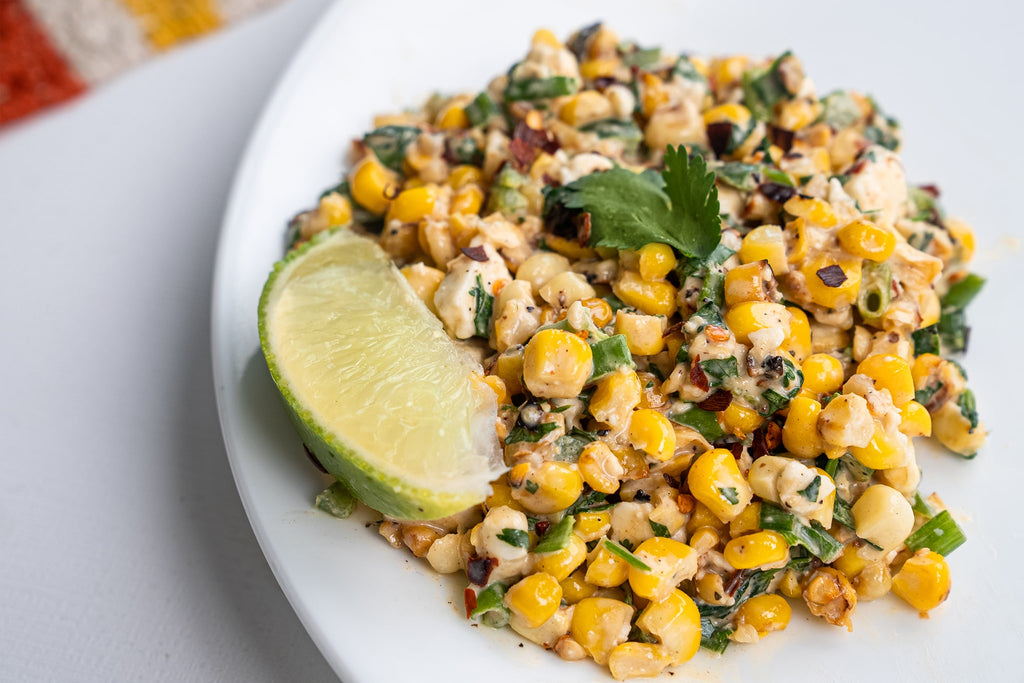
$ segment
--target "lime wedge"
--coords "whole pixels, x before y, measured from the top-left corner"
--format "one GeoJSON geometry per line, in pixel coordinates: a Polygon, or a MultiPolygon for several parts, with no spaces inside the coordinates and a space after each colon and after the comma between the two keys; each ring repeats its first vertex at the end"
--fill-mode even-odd
{"type": "Polygon", "coordinates": [[[344,229],[320,235],[276,264],[263,290],[259,308],[260,341],[269,368],[302,440],[328,471],[344,483],[367,505],[389,516],[405,519],[431,519],[450,515],[482,501],[489,491],[489,482],[503,470],[495,428],[497,406],[494,393],[476,378],[481,369],[448,338],[439,320],[426,307],[375,242],[344,229]]]}

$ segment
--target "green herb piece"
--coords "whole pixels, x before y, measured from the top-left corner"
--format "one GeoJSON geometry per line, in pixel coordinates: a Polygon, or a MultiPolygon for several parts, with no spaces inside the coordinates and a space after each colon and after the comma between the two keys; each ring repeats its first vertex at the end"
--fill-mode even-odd
{"type": "Polygon", "coordinates": [[[686,411],[668,416],[672,421],[692,428],[699,432],[707,441],[712,442],[722,439],[725,433],[718,421],[716,413],[704,410],[695,405],[686,411]]]}
{"type": "Polygon", "coordinates": [[[723,654],[731,642],[729,637],[735,630],[728,626],[716,627],[711,619],[702,617],[701,622],[702,630],[701,647],[718,654],[723,654]]]}
{"type": "Polygon", "coordinates": [[[315,497],[315,507],[337,518],[346,518],[350,516],[356,507],[356,499],[348,489],[340,482],[335,482],[315,497]]]}
{"type": "Polygon", "coordinates": [[[611,553],[626,561],[630,566],[643,571],[651,571],[650,567],[623,546],[605,537],[602,542],[611,553]]]}
{"type": "Polygon", "coordinates": [[[591,217],[590,246],[601,246],[622,249],[635,249],[652,242],[668,244],[687,256],[706,257],[720,240],[719,204],[713,174],[709,173],[702,157],[688,158],[684,146],[669,147],[665,155],[664,191],[643,176],[621,168],[587,175],[562,188],[561,203],[567,208],[588,212],[591,217]]]}
{"type": "Polygon", "coordinates": [[[836,559],[843,552],[843,545],[830,535],[818,521],[812,519],[811,526],[807,526],[801,523],[791,514],[767,502],[762,502],[760,514],[760,528],[767,530],[772,530],[781,534],[790,545],[800,545],[827,564],[836,559]]]}
{"type": "Polygon", "coordinates": [[[969,389],[965,389],[960,395],[957,400],[957,404],[963,417],[970,423],[972,430],[977,428],[978,424],[978,416],[975,398],[973,392],[969,389]]]}
{"type": "Polygon", "coordinates": [[[596,511],[606,509],[611,506],[606,501],[606,494],[596,491],[591,490],[584,494],[564,512],[566,516],[571,516],[583,512],[596,511]]]}
{"type": "Polygon", "coordinates": [[[839,130],[853,126],[862,118],[862,111],[855,101],[846,91],[834,91],[821,99],[822,111],[818,120],[822,121],[839,130]]]}
{"type": "Polygon", "coordinates": [[[920,187],[912,186],[908,186],[908,197],[912,202],[917,212],[910,220],[927,222],[936,225],[941,225],[945,217],[945,213],[934,194],[920,187]]]}
{"type": "Polygon", "coordinates": [[[476,607],[470,613],[470,618],[479,621],[485,625],[494,628],[502,628],[508,624],[512,613],[504,603],[503,599],[507,588],[502,583],[492,583],[478,594],[476,607]]]}
{"type": "Polygon", "coordinates": [[[486,124],[492,117],[500,114],[500,110],[487,92],[481,92],[473,101],[464,108],[464,110],[470,122],[471,126],[476,127],[486,124]]]}
{"type": "Polygon", "coordinates": [[[486,292],[483,284],[481,275],[477,273],[476,280],[476,285],[471,289],[469,293],[474,296],[475,304],[474,324],[475,326],[475,335],[487,339],[489,336],[489,326],[493,309],[494,297],[486,292]]]}
{"type": "Polygon", "coordinates": [[[900,140],[895,130],[887,126],[879,126],[874,125],[865,127],[864,136],[869,142],[886,148],[892,151],[896,151],[900,145],[900,140]]]}
{"type": "Polygon", "coordinates": [[[508,435],[505,440],[506,445],[519,442],[529,442],[534,443],[539,441],[547,434],[557,429],[559,425],[555,422],[544,422],[537,425],[537,427],[532,429],[518,423],[513,428],[508,435]]]}
{"type": "Polygon", "coordinates": [[[673,75],[677,75],[686,80],[707,85],[707,78],[697,70],[693,63],[688,56],[684,55],[679,57],[672,70],[673,75]]]}
{"type": "Polygon", "coordinates": [[[921,496],[920,492],[915,492],[915,500],[912,508],[916,513],[928,518],[934,517],[934,512],[926,500],[921,496]]]}
{"type": "MultiPolygon", "coordinates": [[[[627,640],[631,642],[648,643],[659,643],[658,639],[648,634],[634,624],[630,630],[627,640]]],[[[628,584],[624,584],[624,586],[628,586],[628,584]]],[[[627,604],[632,604],[631,602],[627,604]]]]}
{"type": "Polygon", "coordinates": [[[608,303],[613,313],[624,308],[627,308],[627,305],[623,302],[616,296],[613,294],[609,294],[602,298],[608,303]]]}
{"type": "Polygon", "coordinates": [[[862,317],[868,321],[879,319],[887,310],[891,302],[892,290],[892,280],[890,268],[886,263],[878,263],[866,261],[862,269],[862,276],[858,294],[857,305],[862,317]]]}
{"type": "Polygon", "coordinates": [[[835,480],[838,469],[840,462],[838,458],[834,459],[830,459],[826,457],[827,462],[823,468],[828,475],[834,480],[835,480]]]}
{"type": "Polygon", "coordinates": [[[940,337],[938,331],[937,325],[932,325],[928,327],[920,329],[912,333],[912,338],[914,345],[914,356],[928,353],[936,355],[940,353],[940,337]]]}
{"type": "Polygon", "coordinates": [[[535,553],[541,553],[554,552],[562,549],[567,546],[571,536],[575,520],[572,515],[567,514],[556,524],[550,527],[538,543],[534,550],[535,553]]]}
{"type": "Polygon", "coordinates": [[[593,358],[593,372],[589,381],[595,382],[610,374],[622,366],[635,367],[627,342],[625,335],[617,334],[591,344],[591,350],[593,358]]]}
{"type": "Polygon", "coordinates": [[[731,504],[735,505],[739,503],[738,492],[735,487],[719,487],[718,490],[719,494],[731,504]]]}
{"type": "Polygon", "coordinates": [[[363,141],[374,153],[379,161],[388,168],[398,173],[403,173],[403,164],[407,147],[418,138],[423,131],[416,127],[390,125],[379,128],[365,135],[363,141]]]}
{"type": "Polygon", "coordinates": [[[756,190],[759,184],[758,175],[763,168],[759,165],[736,162],[725,162],[710,165],[711,170],[715,173],[717,179],[736,189],[749,192],[756,190]]]}
{"type": "Polygon", "coordinates": [[[940,381],[935,386],[927,386],[923,389],[915,391],[915,401],[923,405],[927,405],[938,391],[942,389],[944,383],[940,381]]]}
{"type": "Polygon", "coordinates": [[[595,133],[600,138],[604,139],[608,138],[622,140],[626,153],[635,153],[638,149],[643,140],[643,131],[631,120],[603,119],[580,126],[579,131],[595,133]]]}
{"type": "Polygon", "coordinates": [[[455,159],[460,164],[476,165],[478,166],[482,164],[483,156],[483,152],[477,145],[476,141],[470,136],[464,135],[465,136],[449,138],[448,143],[448,151],[455,159]]]}
{"type": "Polygon", "coordinates": [[[966,541],[966,536],[949,513],[944,510],[937,514],[906,539],[905,544],[908,549],[915,552],[923,548],[927,548],[943,556],[947,556],[966,541]]]}
{"type": "Polygon", "coordinates": [[[521,548],[528,548],[530,543],[529,532],[512,528],[504,528],[501,532],[497,534],[497,538],[510,545],[521,548]]]}
{"type": "Polygon", "coordinates": [[[953,353],[957,353],[966,350],[968,334],[965,311],[961,309],[948,309],[941,312],[937,328],[943,348],[953,353]]]}
{"type": "Polygon", "coordinates": [[[698,364],[707,376],[710,387],[717,387],[722,385],[725,379],[738,376],[738,361],[734,356],[722,359],[711,359],[698,361],[698,364]]]}
{"type": "Polygon", "coordinates": [[[760,414],[766,416],[770,416],[787,405],[790,399],[784,395],[771,389],[766,389],[762,395],[765,402],[760,414]]]}
{"type": "Polygon", "coordinates": [[[842,498],[837,494],[835,498],[833,509],[833,520],[854,531],[855,529],[855,522],[850,505],[842,498]]]}
{"type": "Polygon", "coordinates": [[[981,290],[986,280],[981,276],[971,273],[961,280],[952,285],[947,292],[942,298],[941,302],[944,309],[957,309],[961,310],[967,307],[970,302],[974,299],[981,290]]]}
{"type": "Polygon", "coordinates": [[[874,470],[857,461],[851,454],[847,453],[840,457],[841,464],[855,481],[862,482],[868,481],[874,473],[874,470]]]}
{"type": "Polygon", "coordinates": [[[649,520],[649,524],[651,528],[652,532],[657,537],[663,537],[667,538],[671,536],[668,527],[653,520],[649,520]]]}
{"type": "Polygon", "coordinates": [[[798,492],[802,497],[811,502],[817,502],[821,484],[821,476],[816,476],[807,487],[798,492]]]}
{"type": "Polygon", "coordinates": [[[507,102],[522,100],[538,100],[570,95],[576,93],[579,87],[579,82],[574,78],[563,76],[554,76],[545,78],[530,78],[518,80],[510,80],[504,92],[504,98],[507,102]]]}
{"type": "Polygon", "coordinates": [[[779,101],[790,96],[779,71],[780,63],[787,57],[791,56],[791,52],[787,51],[774,60],[770,66],[765,69],[748,70],[743,74],[742,83],[744,98],[744,103],[756,119],[763,121],[771,121],[774,105],[779,101]]]}
{"type": "Polygon", "coordinates": [[[535,494],[539,489],[539,485],[532,480],[526,480],[525,485],[526,490],[531,494],[535,494]]]}
{"type": "Polygon", "coordinates": [[[587,444],[597,439],[595,434],[574,427],[569,433],[556,439],[555,444],[558,448],[558,452],[554,459],[564,462],[577,462],[587,444]]]}
{"type": "Polygon", "coordinates": [[[625,66],[634,66],[644,69],[658,62],[661,57],[661,49],[656,47],[647,49],[637,49],[622,56],[622,64],[625,66]]]}
{"type": "Polygon", "coordinates": [[[505,164],[497,174],[491,187],[486,211],[490,213],[497,211],[502,213],[505,217],[513,220],[526,214],[528,206],[528,200],[520,189],[527,179],[525,175],[518,173],[511,164],[505,164]]]}

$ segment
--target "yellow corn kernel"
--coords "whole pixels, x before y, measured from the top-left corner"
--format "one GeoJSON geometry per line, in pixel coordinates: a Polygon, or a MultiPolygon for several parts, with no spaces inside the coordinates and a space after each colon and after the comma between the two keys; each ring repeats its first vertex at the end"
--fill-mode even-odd
{"type": "Polygon", "coordinates": [[[587,308],[595,325],[601,329],[610,323],[614,315],[610,305],[604,299],[596,298],[588,298],[581,301],[582,305],[587,308]]]}
{"type": "Polygon", "coordinates": [[[916,401],[910,401],[900,408],[900,412],[902,420],[899,426],[900,431],[910,437],[926,436],[930,436],[932,432],[932,422],[931,417],[926,408],[921,404],[916,401]]]}
{"type": "Polygon", "coordinates": [[[472,165],[465,164],[454,167],[449,174],[447,181],[448,185],[457,190],[468,185],[474,184],[478,185],[482,183],[483,177],[481,169],[472,165]]]}
{"type": "Polygon", "coordinates": [[[903,462],[905,454],[902,448],[896,443],[876,424],[874,433],[870,442],[865,447],[853,446],[848,446],[849,452],[862,464],[872,469],[881,470],[889,469],[900,466],[903,462]]]}
{"type": "Polygon", "coordinates": [[[669,655],[661,645],[653,643],[645,643],[631,641],[618,644],[609,655],[608,663],[609,671],[614,679],[620,681],[638,677],[653,677],[661,673],[671,662],[669,655]]]}
{"type": "Polygon", "coordinates": [[[735,267],[726,272],[724,287],[725,304],[730,307],[746,301],[757,301],[770,302],[771,300],[767,285],[775,279],[767,260],[761,260],[735,267]]]}
{"type": "Polygon", "coordinates": [[[494,391],[499,406],[509,403],[508,402],[509,397],[503,380],[498,375],[487,375],[482,378],[483,383],[484,383],[494,391]]]}
{"type": "Polygon", "coordinates": [[[973,456],[983,444],[987,434],[985,427],[981,423],[976,427],[972,427],[970,421],[964,417],[959,407],[955,401],[948,401],[939,408],[932,416],[932,422],[933,432],[937,439],[947,448],[962,455],[973,456]]]}
{"type": "Polygon", "coordinates": [[[570,97],[561,107],[558,112],[559,120],[574,126],[582,126],[597,120],[607,119],[612,116],[612,104],[603,94],[595,90],[586,90],[570,97]]]}
{"type": "Polygon", "coordinates": [[[586,543],[578,536],[571,534],[567,546],[557,551],[538,554],[533,568],[534,572],[543,572],[552,576],[559,582],[566,580],[571,574],[583,564],[586,559],[587,553],[586,543]]]}
{"type": "Polygon", "coordinates": [[[610,529],[611,518],[608,510],[592,511],[578,513],[575,517],[574,533],[580,536],[586,543],[600,538],[606,534],[610,529]]]}
{"type": "Polygon", "coordinates": [[[451,214],[456,214],[469,215],[478,214],[483,204],[484,194],[478,185],[471,184],[463,187],[456,191],[452,197],[449,210],[451,214]]]}
{"type": "Polygon", "coordinates": [[[771,632],[785,630],[791,619],[792,610],[785,598],[776,594],[762,594],[747,600],[737,611],[734,622],[738,628],[744,624],[753,627],[760,639],[771,632]]]}
{"type": "Polygon", "coordinates": [[[536,31],[533,36],[531,42],[532,46],[545,45],[555,48],[561,48],[562,44],[558,39],[553,32],[545,28],[541,28],[536,31]]]}
{"type": "Polygon", "coordinates": [[[722,417],[722,422],[724,427],[727,431],[736,435],[746,435],[754,432],[764,421],[764,417],[754,410],[750,408],[743,406],[734,400],[723,412],[722,417]]]}
{"type": "Polygon", "coordinates": [[[626,641],[631,627],[631,622],[634,611],[632,607],[621,601],[609,598],[589,597],[578,602],[574,608],[570,629],[570,634],[598,664],[605,665],[608,661],[609,655],[616,646],[626,641]]]}
{"type": "Polygon", "coordinates": [[[830,355],[822,353],[811,354],[802,364],[801,368],[804,378],[802,389],[817,396],[829,395],[840,390],[844,380],[843,366],[839,360],[830,355]]]}
{"type": "MultiPolygon", "coordinates": [[[[582,492],[583,480],[578,469],[574,464],[557,461],[547,461],[532,469],[522,479],[521,487],[514,488],[513,495],[524,507],[535,513],[547,514],[564,510],[577,500],[582,492]]],[[[516,470],[521,464],[510,470],[510,483],[515,487],[516,482],[512,475],[521,475],[516,470]]]]}
{"type": "Polygon", "coordinates": [[[916,357],[911,368],[912,377],[914,381],[915,389],[919,390],[925,389],[932,375],[938,373],[941,365],[948,362],[934,354],[926,353],[916,357]]]}
{"type": "Polygon", "coordinates": [[[443,271],[427,266],[421,262],[401,268],[401,271],[417,295],[432,311],[436,312],[434,297],[439,286],[445,275],[443,271]]]}
{"type": "Polygon", "coordinates": [[[926,613],[946,600],[950,591],[951,581],[948,564],[943,556],[928,549],[921,549],[906,561],[901,570],[892,578],[892,591],[902,599],[920,612],[926,613]]]}
{"type": "Polygon", "coordinates": [[[716,549],[721,541],[720,535],[713,527],[707,526],[703,526],[693,531],[688,540],[689,545],[700,554],[716,549]]]}
{"type": "Polygon", "coordinates": [[[744,344],[751,345],[749,334],[763,329],[774,328],[781,328],[788,337],[790,331],[790,327],[793,317],[786,307],[780,304],[756,301],[750,301],[741,303],[727,310],[724,317],[726,324],[735,336],[737,341],[744,344]]]}
{"type": "Polygon", "coordinates": [[[698,501],[694,507],[689,520],[687,522],[686,529],[689,534],[694,535],[701,527],[708,527],[714,529],[719,532],[724,533],[727,528],[727,523],[722,522],[712,511],[709,507],[698,501]]]}
{"type": "Polygon", "coordinates": [[[669,419],[661,413],[652,409],[639,409],[632,413],[629,425],[629,441],[633,447],[643,451],[651,457],[661,461],[666,461],[674,455],[675,445],[675,432],[669,419]]]}
{"type": "Polygon", "coordinates": [[[382,165],[373,154],[369,154],[355,166],[351,178],[351,193],[356,202],[368,211],[376,215],[383,215],[388,207],[389,201],[386,193],[389,187],[395,187],[398,181],[396,174],[382,165]]]}
{"type": "Polygon", "coordinates": [[[498,355],[494,371],[504,382],[510,397],[523,393],[524,389],[522,382],[524,356],[522,347],[511,347],[498,355]]]}
{"type": "Polygon", "coordinates": [[[694,601],[685,593],[679,590],[674,590],[662,600],[649,603],[637,620],[637,626],[646,633],[655,636],[672,657],[672,663],[676,665],[684,663],[694,657],[700,645],[701,635],[701,624],[699,611],[694,601]]]}
{"type": "Polygon", "coordinates": [[[789,263],[796,263],[805,259],[809,253],[810,249],[810,241],[805,219],[799,217],[786,223],[785,229],[785,233],[789,235],[791,239],[792,245],[788,253],[787,259],[789,263]]]}
{"type": "Polygon", "coordinates": [[[696,594],[703,602],[715,605],[720,605],[728,601],[729,597],[726,592],[722,576],[713,572],[706,572],[698,579],[694,583],[696,594]]]}
{"type": "Polygon", "coordinates": [[[718,88],[722,88],[737,82],[741,79],[748,63],[748,57],[741,55],[737,55],[722,59],[713,61],[712,66],[712,74],[718,88]]]}
{"type": "Polygon", "coordinates": [[[670,99],[669,91],[665,87],[662,79],[650,72],[643,72],[640,77],[643,86],[641,99],[643,115],[647,118],[651,117],[655,111],[668,103],[670,99]]]}
{"type": "Polygon", "coordinates": [[[432,185],[426,185],[405,190],[398,194],[388,207],[386,221],[397,220],[403,223],[417,223],[423,218],[433,212],[437,196],[437,187],[432,185]]]}
{"type": "Polygon", "coordinates": [[[562,590],[557,580],[549,574],[541,572],[529,575],[509,588],[504,597],[504,603],[513,613],[524,620],[529,628],[537,628],[549,619],[557,612],[562,596],[562,590]]]}
{"type": "Polygon", "coordinates": [[[741,513],[729,523],[729,534],[734,540],[746,534],[754,532],[760,529],[759,523],[761,506],[760,502],[754,502],[745,507],[741,513]]]}
{"type": "Polygon", "coordinates": [[[727,103],[711,108],[704,112],[703,119],[706,126],[713,123],[726,122],[735,124],[744,129],[751,119],[751,113],[745,106],[734,103],[727,103]]]}
{"type": "Polygon", "coordinates": [[[787,130],[798,131],[812,123],[817,117],[820,112],[820,105],[805,98],[800,98],[782,102],[779,107],[777,125],[787,130]]]}
{"type": "Polygon", "coordinates": [[[624,472],[622,465],[606,444],[600,441],[594,441],[585,447],[579,457],[578,466],[585,482],[593,489],[602,493],[609,494],[616,492],[619,487],[619,478],[624,472]]]}
{"type": "Polygon", "coordinates": [[[862,571],[867,564],[867,560],[861,557],[858,552],[858,548],[852,544],[845,547],[840,557],[833,561],[832,566],[842,572],[851,581],[862,571]]]}
{"type": "Polygon", "coordinates": [[[857,591],[859,601],[871,601],[883,597],[891,591],[892,585],[892,577],[889,567],[884,561],[869,563],[852,583],[857,591]]]}
{"type": "Polygon", "coordinates": [[[915,386],[911,370],[907,362],[898,356],[887,354],[878,354],[867,357],[858,365],[857,373],[866,375],[874,380],[875,388],[888,390],[895,405],[900,408],[915,398],[915,386]]]}
{"type": "Polygon", "coordinates": [[[783,443],[787,450],[800,458],[813,458],[824,452],[825,447],[817,428],[818,418],[822,410],[822,406],[817,400],[803,396],[797,396],[791,401],[782,432],[783,443]]]}
{"type": "Polygon", "coordinates": [[[730,540],[725,546],[724,555],[727,561],[736,569],[746,569],[778,563],[788,557],[789,551],[788,543],[779,533],[772,531],[759,531],[730,540]]]}
{"type": "Polygon", "coordinates": [[[973,229],[966,223],[957,219],[947,218],[945,221],[945,225],[950,235],[956,243],[957,255],[960,261],[966,263],[972,260],[976,249],[976,241],[973,229]]]}
{"type": "Polygon", "coordinates": [[[829,308],[837,308],[855,303],[860,286],[862,265],[861,259],[847,256],[838,256],[823,252],[805,262],[800,269],[805,279],[808,292],[813,303],[829,308]],[[830,281],[835,287],[825,283],[830,281]]]}
{"type": "Polygon", "coordinates": [[[877,262],[883,262],[890,257],[896,246],[896,239],[892,232],[878,226],[868,220],[858,219],[844,226],[837,231],[837,237],[842,248],[852,255],[877,262]]]}
{"type": "Polygon", "coordinates": [[[633,313],[621,310],[615,314],[615,322],[614,333],[624,335],[630,352],[635,355],[653,355],[661,352],[664,347],[663,331],[665,326],[666,318],[658,316],[633,313]]]}
{"type": "Polygon", "coordinates": [[[794,306],[787,306],[786,310],[790,312],[792,316],[789,333],[780,346],[781,350],[788,352],[798,363],[802,363],[810,354],[812,349],[812,341],[809,321],[806,314],[801,308],[794,306]]]}
{"type": "Polygon", "coordinates": [[[609,588],[621,585],[629,578],[629,565],[625,560],[609,551],[603,542],[600,542],[590,554],[585,575],[586,582],[601,587],[609,588]]]}
{"type": "Polygon", "coordinates": [[[752,230],[744,237],[738,255],[741,262],[745,264],[754,263],[763,260],[767,260],[772,270],[776,276],[788,273],[790,269],[785,237],[783,231],[779,226],[771,225],[763,225],[752,230]]]}
{"type": "Polygon", "coordinates": [[[612,284],[613,291],[624,303],[650,315],[670,316],[676,309],[676,288],[667,281],[648,281],[641,278],[640,274],[634,271],[627,270],[622,272],[619,278],[612,284]]]}
{"type": "Polygon", "coordinates": [[[621,62],[616,58],[597,58],[584,61],[580,64],[580,73],[582,78],[592,80],[603,77],[610,77],[614,75],[621,62]]]}
{"type": "Polygon", "coordinates": [[[677,266],[677,260],[673,250],[670,246],[660,243],[650,243],[637,250],[638,268],[641,278],[648,281],[663,280],[677,266]]]}
{"type": "Polygon", "coordinates": [[[582,569],[578,569],[560,582],[563,593],[563,600],[568,604],[574,604],[584,599],[592,596],[598,591],[598,587],[587,583],[585,580],[585,573],[582,569]]]}
{"type": "Polygon", "coordinates": [[[799,196],[794,196],[785,202],[783,209],[792,216],[804,218],[807,223],[820,227],[827,228],[835,227],[837,221],[837,217],[829,204],[821,199],[813,198],[806,198],[799,196]]]}
{"type": "Polygon", "coordinates": [[[456,105],[445,107],[437,119],[436,124],[441,130],[451,130],[466,129],[470,127],[470,122],[464,108],[456,105]]]}
{"type": "Polygon", "coordinates": [[[740,472],[735,459],[729,450],[718,448],[702,454],[691,466],[687,476],[687,481],[691,494],[702,503],[723,523],[727,523],[736,518],[750,502],[752,498],[752,492],[749,485],[740,472]]]}
{"type": "Polygon", "coordinates": [[[597,254],[594,249],[581,245],[577,239],[570,239],[552,234],[546,234],[544,237],[544,243],[547,248],[573,261],[593,259],[597,254]]]}
{"type": "Polygon", "coordinates": [[[589,410],[595,419],[617,429],[626,425],[634,408],[641,402],[642,387],[636,372],[627,367],[622,367],[599,381],[589,404],[589,410]]]}
{"type": "Polygon", "coordinates": [[[512,497],[512,488],[509,484],[506,477],[503,476],[491,482],[491,493],[485,500],[485,506],[488,510],[503,506],[507,506],[521,512],[525,512],[522,506],[512,497]]]}
{"type": "Polygon", "coordinates": [[[799,574],[792,569],[787,569],[783,574],[778,586],[778,590],[784,595],[789,598],[795,599],[801,597],[802,591],[799,574]]]}
{"type": "Polygon", "coordinates": [[[321,198],[318,208],[319,215],[324,218],[329,226],[333,226],[344,225],[350,222],[352,218],[352,208],[349,199],[345,196],[336,192],[332,192],[321,198]]]}
{"type": "Polygon", "coordinates": [[[593,359],[590,346],[578,336],[559,329],[545,329],[534,335],[527,344],[524,351],[523,374],[525,385],[534,396],[548,398],[574,398],[579,394],[593,370],[593,359]]]}
{"type": "Polygon", "coordinates": [[[920,315],[920,319],[918,323],[918,329],[922,329],[929,326],[933,325],[939,321],[941,316],[941,301],[936,293],[932,288],[918,291],[916,297],[920,315]]]}
{"type": "Polygon", "coordinates": [[[628,570],[628,579],[634,594],[658,602],[668,597],[680,582],[693,576],[697,570],[697,553],[688,545],[672,539],[663,537],[654,537],[644,540],[634,551],[635,556],[650,567],[650,572],[630,566],[628,570]]]}

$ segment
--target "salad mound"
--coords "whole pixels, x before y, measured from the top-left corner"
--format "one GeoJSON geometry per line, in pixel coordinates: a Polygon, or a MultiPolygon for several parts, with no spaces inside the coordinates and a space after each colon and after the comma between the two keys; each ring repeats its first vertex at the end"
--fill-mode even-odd
{"type": "MultiPolygon", "coordinates": [[[[923,493],[915,440],[934,436],[954,457],[974,458],[987,435],[962,366],[954,358],[968,347],[966,308],[985,280],[967,269],[975,248],[972,228],[944,212],[936,186],[908,183],[899,155],[902,130],[871,97],[847,89],[819,95],[797,56],[701,58],[629,42],[599,23],[561,39],[539,29],[523,59],[475,93],[433,96],[421,109],[376,117],[373,130],[354,142],[352,169],[288,226],[291,248],[333,228],[374,238],[450,337],[476,359],[499,407],[496,425],[506,470],[493,481],[486,502],[444,519],[412,522],[385,516],[378,529],[394,548],[406,548],[443,574],[464,573],[467,619],[516,632],[567,660],[592,659],[618,679],[654,675],[690,660],[701,647],[718,653],[786,628],[795,609],[850,630],[857,604],[892,594],[925,615],[946,601],[952,583],[946,556],[966,540],[941,498],[923,493]]],[[[342,484],[320,497],[320,506],[340,516],[352,509],[342,484]]]]}

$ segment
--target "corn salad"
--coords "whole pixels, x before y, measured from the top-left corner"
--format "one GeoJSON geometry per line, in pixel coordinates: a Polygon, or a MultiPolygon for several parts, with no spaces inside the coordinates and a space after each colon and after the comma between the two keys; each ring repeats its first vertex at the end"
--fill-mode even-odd
{"type": "Polygon", "coordinates": [[[819,96],[796,56],[699,58],[638,46],[598,23],[563,40],[539,29],[524,58],[478,93],[433,97],[419,110],[377,117],[374,130],[354,142],[352,171],[289,225],[291,246],[338,225],[374,235],[451,337],[477,358],[500,407],[496,426],[508,468],[482,506],[434,523],[383,520],[379,531],[395,548],[407,548],[440,573],[465,573],[466,618],[515,632],[568,660],[593,659],[618,679],[653,675],[688,661],[701,646],[716,652],[786,629],[795,608],[850,630],[857,603],[893,593],[924,616],[948,597],[951,579],[945,556],[965,540],[940,498],[922,495],[914,438],[933,436],[953,454],[973,458],[987,436],[961,365],[950,359],[968,344],[964,309],[984,282],[966,269],[976,247],[971,227],[943,213],[935,186],[908,185],[899,156],[900,127],[872,98],[849,90],[819,96]]]}

